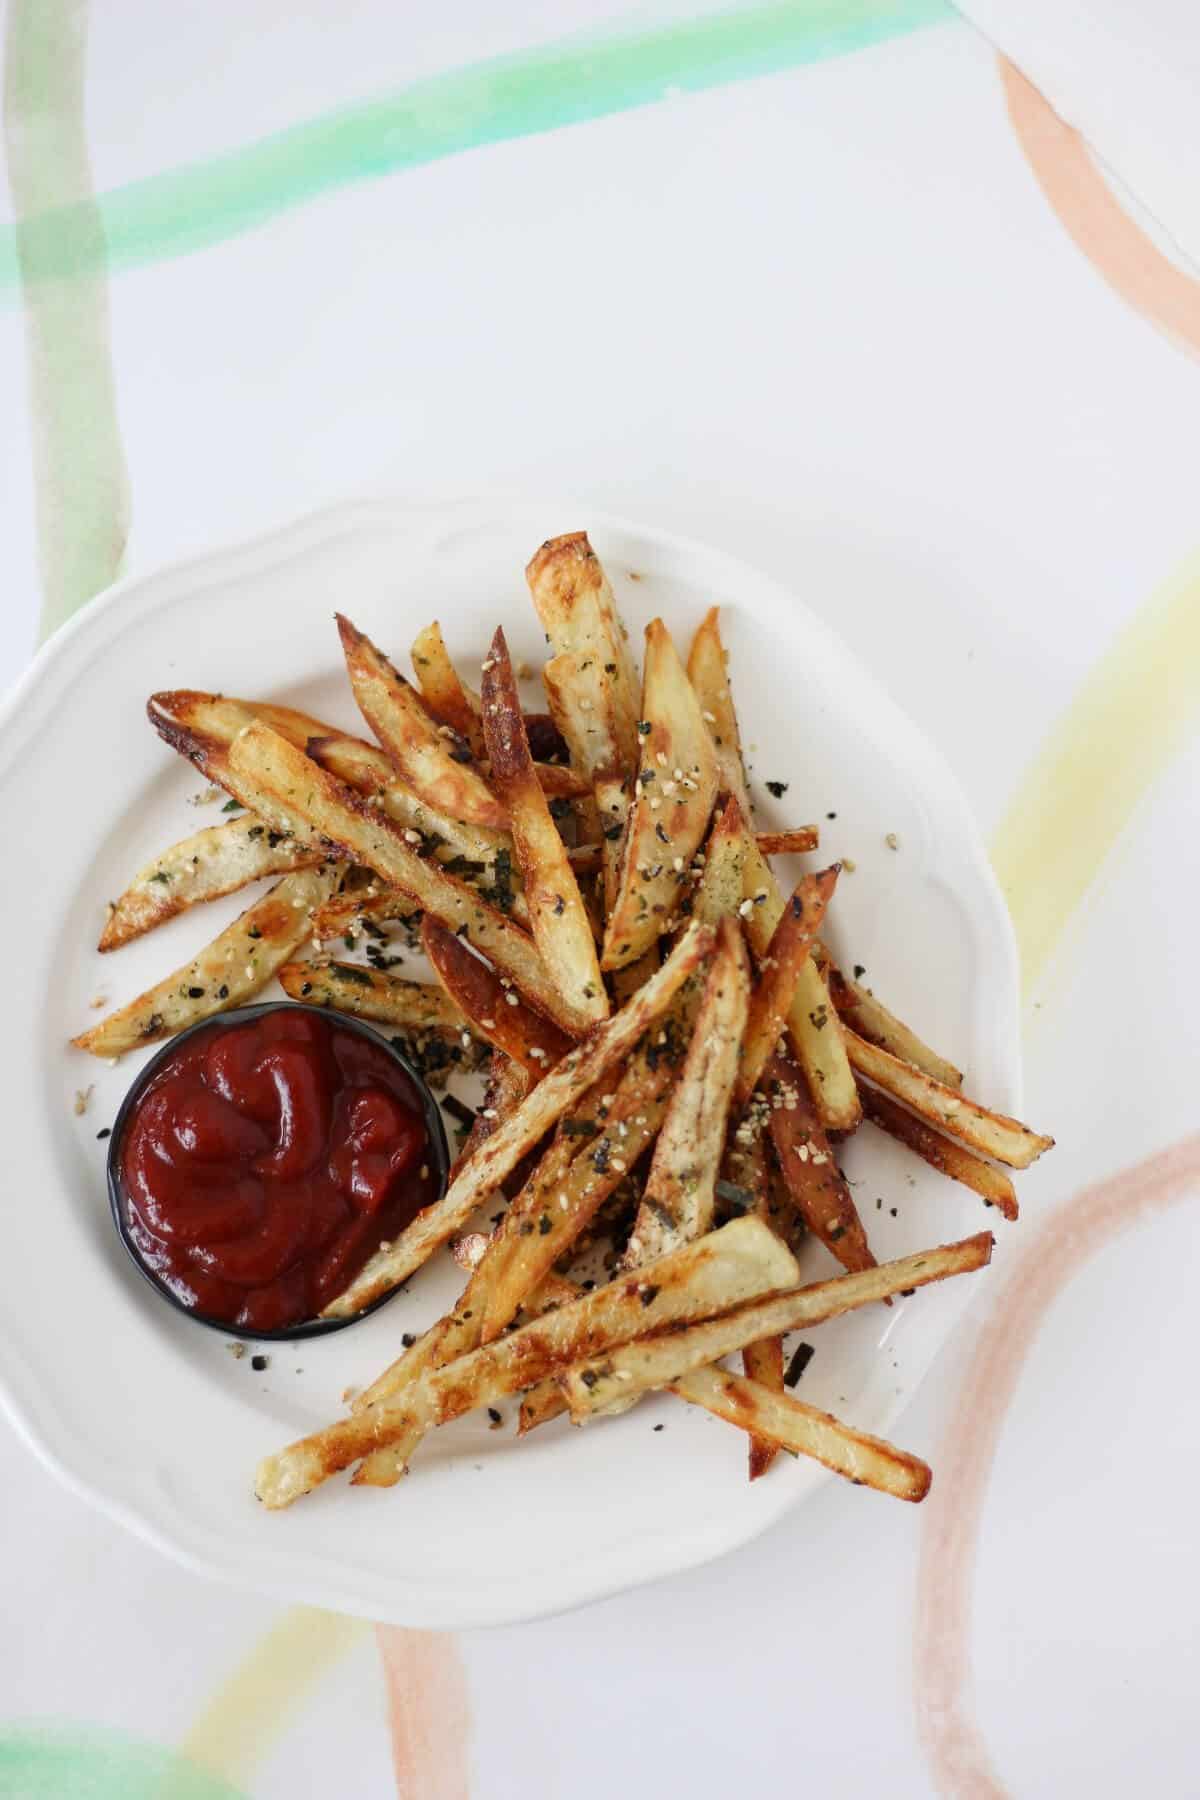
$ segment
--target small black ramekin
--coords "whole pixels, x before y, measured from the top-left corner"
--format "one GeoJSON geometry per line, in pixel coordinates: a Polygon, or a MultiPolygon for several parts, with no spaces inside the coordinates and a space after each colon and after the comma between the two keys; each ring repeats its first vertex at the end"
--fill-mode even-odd
{"type": "MultiPolygon", "coordinates": [[[[143,1261],[130,1237],[121,1167],[121,1152],[125,1131],[141,1095],[167,1059],[192,1037],[212,1029],[248,1022],[272,1012],[288,1010],[308,1014],[318,1010],[296,1002],[271,1002],[229,1010],[199,1022],[171,1038],[134,1079],[117,1114],[108,1146],[107,1179],[112,1217],[123,1247],[138,1272],[154,1291],[184,1317],[230,1337],[261,1341],[285,1341],[319,1337],[351,1326],[388,1303],[398,1290],[390,1291],[356,1314],[342,1318],[316,1318],[290,1327],[257,1331],[241,1330],[235,1323],[210,1316],[186,1306],[143,1261]]],[[[436,1165],[438,1180],[434,1199],[440,1198],[447,1187],[450,1159],[444,1124],[435,1096],[405,1056],[380,1031],[350,1015],[336,1013],[331,1015],[338,1028],[357,1034],[380,1046],[411,1080],[421,1100],[431,1159],[436,1165]]]]}

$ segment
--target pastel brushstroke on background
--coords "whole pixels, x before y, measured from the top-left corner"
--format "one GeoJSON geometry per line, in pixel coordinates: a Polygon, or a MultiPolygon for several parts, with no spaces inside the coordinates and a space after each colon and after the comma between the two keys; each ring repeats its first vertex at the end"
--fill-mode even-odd
{"type": "Polygon", "coordinates": [[[674,97],[767,75],[846,53],[956,17],[947,0],[775,0],[770,4],[718,11],[630,35],[556,42],[429,78],[381,99],[316,117],[207,161],[184,165],[110,191],[99,201],[102,236],[88,227],[87,203],[72,195],[53,196],[25,226],[20,258],[13,233],[0,232],[0,296],[17,282],[52,281],[108,265],[112,271],[136,267],[205,249],[349,183],[365,181],[493,144],[595,120],[674,97]]]}
{"type": "Polygon", "coordinates": [[[992,858],[1017,931],[1026,995],[1035,988],[1065,928],[1142,799],[1200,722],[1200,551],[1173,573],[1122,629],[1092,671],[1025,772],[992,842],[992,858]]]}
{"type": "Polygon", "coordinates": [[[1096,1184],[1057,1209],[1024,1243],[992,1301],[989,1315],[974,1344],[956,1404],[934,1463],[937,1473],[924,1521],[915,1621],[914,1674],[918,1726],[938,1792],[953,1800],[1004,1800],[1007,1791],[996,1773],[972,1711],[970,1671],[972,1581],[989,1476],[1004,1421],[1018,1390],[1021,1371],[1041,1325],[1064,1288],[1098,1251],[1121,1234],[1200,1192],[1200,1135],[1195,1135],[1139,1165],[1096,1184]]]}
{"type": "Polygon", "coordinates": [[[6,1729],[0,1725],[0,1794],[8,1800],[248,1800],[244,1791],[192,1764],[183,1753],[147,1743],[115,1730],[69,1725],[40,1724],[6,1729]]]}
{"type": "Polygon", "coordinates": [[[1005,57],[998,60],[1008,112],[1016,137],[1041,191],[1071,239],[1105,281],[1136,311],[1179,346],[1192,353],[1200,352],[1200,280],[1172,261],[1121,206],[1080,134],[1057,115],[1042,95],[1005,57]]]}
{"type": "Polygon", "coordinates": [[[44,637],[117,576],[129,527],[128,483],[118,422],[111,349],[103,226],[93,196],[84,115],[88,9],[77,0],[11,0],[5,46],[4,128],[10,184],[18,224],[9,230],[6,254],[24,282],[27,366],[42,600],[41,633],[44,637]],[[79,274],[70,280],[39,277],[39,217],[62,216],[64,207],[71,218],[71,240],[77,247],[79,274]]]}

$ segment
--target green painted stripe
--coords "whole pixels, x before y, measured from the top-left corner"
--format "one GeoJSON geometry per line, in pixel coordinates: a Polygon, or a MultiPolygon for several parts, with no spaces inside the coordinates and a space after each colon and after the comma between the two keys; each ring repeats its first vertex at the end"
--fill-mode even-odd
{"type": "Polygon", "coordinates": [[[6,250],[24,288],[31,441],[42,596],[40,631],[43,638],[116,577],[128,531],[128,492],[124,454],[118,426],[110,338],[103,228],[92,193],[84,120],[87,14],[85,0],[10,0],[5,48],[4,132],[16,221],[6,250]],[[43,233],[31,220],[68,216],[76,279],[37,279],[43,233]]]}
{"type": "MultiPolygon", "coordinates": [[[[781,71],[859,49],[957,16],[947,0],[776,0],[667,25],[639,35],[585,42],[559,42],[424,80],[387,98],[318,117],[205,162],[185,165],[112,190],[100,199],[101,232],[81,229],[88,217],[86,206],[57,206],[25,224],[20,259],[25,283],[87,272],[106,263],[113,270],[134,268],[198,251],[250,230],[331,190],[492,144],[612,115],[659,101],[671,90],[690,93],[781,71]]],[[[17,247],[12,232],[0,236],[0,294],[12,289],[18,277],[17,247]]]]}

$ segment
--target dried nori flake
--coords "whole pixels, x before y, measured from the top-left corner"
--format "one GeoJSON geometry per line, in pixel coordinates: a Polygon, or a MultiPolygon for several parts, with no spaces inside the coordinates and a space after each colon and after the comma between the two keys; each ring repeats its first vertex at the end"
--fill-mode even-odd
{"type": "Polygon", "coordinates": [[[814,1347],[806,1342],[802,1342],[797,1347],[790,1360],[783,1378],[785,1387],[790,1388],[795,1387],[814,1355],[814,1347]]]}
{"type": "Polygon", "coordinates": [[[754,1194],[748,1189],[725,1179],[718,1179],[715,1185],[715,1192],[718,1197],[741,1212],[747,1211],[754,1206],[754,1194]]]}
{"type": "Polygon", "coordinates": [[[776,780],[768,780],[765,784],[768,792],[775,798],[782,798],[787,791],[790,784],[776,780]]]}
{"type": "Polygon", "coordinates": [[[337,971],[338,976],[349,982],[370,988],[374,985],[370,971],[355,965],[343,965],[337,971]]]}

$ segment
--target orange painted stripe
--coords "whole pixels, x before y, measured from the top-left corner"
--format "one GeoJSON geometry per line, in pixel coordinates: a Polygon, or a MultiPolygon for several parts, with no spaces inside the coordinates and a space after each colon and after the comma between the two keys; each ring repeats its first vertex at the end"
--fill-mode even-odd
{"type": "Polygon", "coordinates": [[[1093,160],[1080,134],[1060,118],[1038,91],[1005,57],[998,58],[1009,116],[1019,144],[1044,195],[1066,232],[1103,279],[1130,305],[1181,347],[1200,353],[1200,282],[1171,261],[1122,207],[1093,160]]]}

